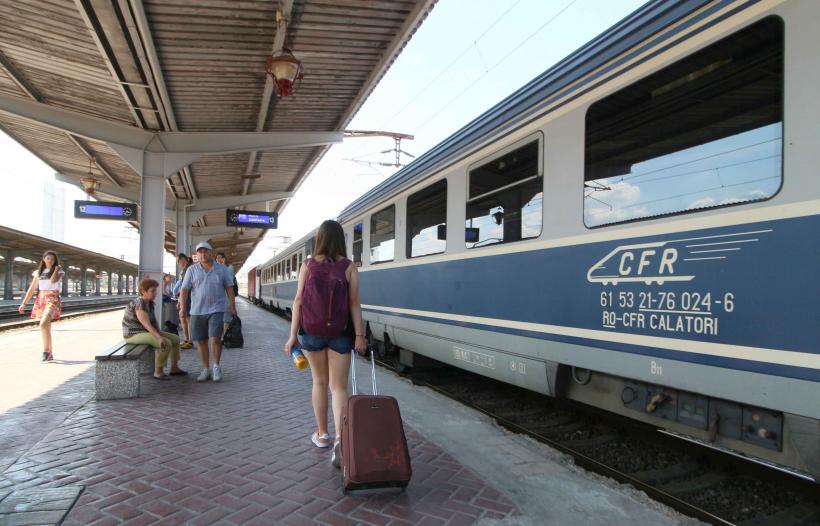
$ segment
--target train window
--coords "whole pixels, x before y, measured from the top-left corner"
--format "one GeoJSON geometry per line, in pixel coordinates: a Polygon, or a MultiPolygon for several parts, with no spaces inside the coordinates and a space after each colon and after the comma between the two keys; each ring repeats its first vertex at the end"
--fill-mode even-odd
{"type": "Polygon", "coordinates": [[[284,261],[284,273],[283,278],[284,280],[288,280],[290,276],[290,260],[288,257],[288,259],[284,261]]]}
{"type": "Polygon", "coordinates": [[[362,262],[363,244],[363,223],[359,223],[354,226],[353,231],[353,235],[352,252],[353,262],[360,266],[362,262]]]}
{"type": "Polygon", "coordinates": [[[390,261],[394,260],[395,244],[395,205],[392,205],[371,216],[370,235],[370,263],[376,263],[390,261]]]}
{"type": "Polygon", "coordinates": [[[780,19],[770,16],[664,69],[593,104],[587,111],[584,190],[584,223],[590,227],[769,199],[779,190],[782,178],[783,82],[783,25],[780,19]]]}
{"type": "Polygon", "coordinates": [[[308,240],[307,241],[305,245],[305,258],[306,258],[310,257],[313,253],[313,251],[315,243],[315,237],[313,237],[308,240]]]}
{"type": "Polygon", "coordinates": [[[543,184],[540,169],[539,157],[540,141],[536,140],[469,171],[469,197],[467,205],[467,216],[465,228],[465,241],[468,248],[473,248],[537,237],[541,233],[543,184]]]}
{"type": "Polygon", "coordinates": [[[445,234],[446,221],[447,181],[443,179],[409,196],[407,202],[407,253],[409,257],[415,257],[434,254],[443,253],[446,247],[446,238],[445,234]]]}
{"type": "Polygon", "coordinates": [[[297,262],[298,258],[296,254],[294,254],[291,258],[291,268],[289,276],[290,276],[290,279],[296,279],[297,270],[298,270],[297,262]]]}

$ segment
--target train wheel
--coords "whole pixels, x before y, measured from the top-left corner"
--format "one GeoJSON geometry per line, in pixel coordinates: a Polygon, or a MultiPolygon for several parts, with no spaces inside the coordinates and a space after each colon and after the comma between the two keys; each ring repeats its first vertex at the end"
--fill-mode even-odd
{"type": "Polygon", "coordinates": [[[391,365],[399,374],[405,374],[410,371],[410,367],[400,362],[400,348],[392,343],[388,335],[384,334],[384,342],[385,354],[384,352],[385,361],[391,365]]]}
{"type": "Polygon", "coordinates": [[[368,350],[372,350],[375,355],[378,359],[383,359],[385,355],[385,347],[380,341],[376,340],[372,332],[368,326],[366,333],[366,338],[368,346],[368,350]]]}

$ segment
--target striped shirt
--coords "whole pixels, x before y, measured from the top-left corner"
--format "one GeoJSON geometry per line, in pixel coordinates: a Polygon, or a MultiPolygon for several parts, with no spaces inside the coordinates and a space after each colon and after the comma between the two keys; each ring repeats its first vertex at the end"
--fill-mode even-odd
{"type": "Polygon", "coordinates": [[[214,261],[211,269],[206,271],[200,263],[190,265],[186,271],[181,288],[189,291],[191,299],[190,315],[204,315],[229,311],[226,289],[233,287],[233,274],[226,266],[214,261]]]}

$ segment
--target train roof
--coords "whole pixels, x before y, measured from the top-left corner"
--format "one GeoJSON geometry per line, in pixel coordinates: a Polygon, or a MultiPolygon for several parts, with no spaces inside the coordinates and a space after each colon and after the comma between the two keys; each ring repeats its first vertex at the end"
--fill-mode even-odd
{"type": "Polygon", "coordinates": [[[300,249],[311,237],[315,236],[318,230],[318,226],[294,242],[287,246],[284,250],[257,266],[260,268],[265,268],[278,261],[284,259],[300,249]]]}
{"type": "MultiPolygon", "coordinates": [[[[582,91],[597,82],[611,70],[641,51],[636,50],[588,78],[568,92],[562,91],[569,85],[623,54],[665,28],[691,16],[675,29],[648,43],[643,47],[651,47],[675,38],[681,31],[731,4],[731,0],[656,0],[646,4],[571,54],[456,132],[407,166],[348,205],[339,215],[339,221],[347,221],[373,204],[386,199],[429,175],[433,170],[441,169],[472,153],[497,136],[521,127],[545,114],[545,107],[559,98],[582,91]],[[693,17],[694,13],[710,3],[714,4],[693,17]]],[[[723,15],[720,20],[742,8],[742,7],[723,15]]]]}

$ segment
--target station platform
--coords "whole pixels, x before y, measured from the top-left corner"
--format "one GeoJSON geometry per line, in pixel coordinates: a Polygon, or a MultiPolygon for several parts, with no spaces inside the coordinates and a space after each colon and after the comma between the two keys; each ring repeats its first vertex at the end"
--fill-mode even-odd
{"type": "MultiPolygon", "coordinates": [[[[183,351],[182,367],[192,374],[161,383],[145,375],[140,399],[94,401],[94,354],[120,340],[120,311],[67,321],[54,327],[56,363],[40,364],[39,333],[29,328],[0,336],[0,525],[29,524],[101,525],[108,524],[397,525],[534,524],[612,525],[697,524],[632,489],[576,468],[567,457],[538,443],[498,428],[485,416],[383,370],[378,371],[380,392],[398,397],[405,422],[413,464],[413,480],[404,493],[363,497],[343,496],[339,472],[330,465],[330,451],[315,448],[308,439],[315,426],[310,405],[310,373],[295,370],[281,350],[290,324],[286,321],[241,300],[237,305],[244,324],[245,349],[225,349],[222,360],[224,375],[222,383],[195,383],[199,367],[194,351],[183,351]]],[[[360,391],[370,391],[366,361],[358,359],[360,391]]]]}

